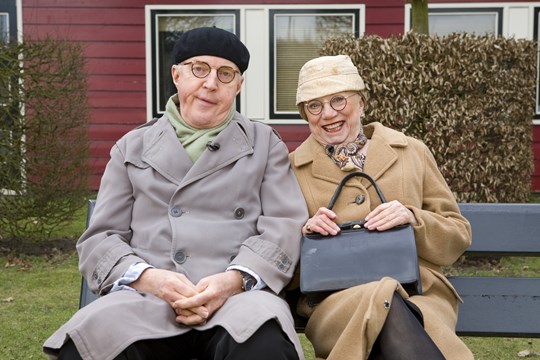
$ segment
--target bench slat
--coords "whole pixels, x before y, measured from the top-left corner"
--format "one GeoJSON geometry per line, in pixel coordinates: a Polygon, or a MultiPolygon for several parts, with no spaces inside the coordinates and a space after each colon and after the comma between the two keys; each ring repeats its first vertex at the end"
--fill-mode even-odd
{"type": "Polygon", "coordinates": [[[463,216],[467,218],[471,224],[472,230],[472,244],[466,252],[470,253],[521,256],[540,256],[540,204],[513,204],[491,203],[460,203],[459,206],[463,216]]]}
{"type": "Polygon", "coordinates": [[[461,336],[492,336],[515,337],[540,337],[540,278],[511,278],[489,277],[462,277],[458,276],[449,278],[464,301],[459,307],[458,323],[455,330],[461,336]]]}

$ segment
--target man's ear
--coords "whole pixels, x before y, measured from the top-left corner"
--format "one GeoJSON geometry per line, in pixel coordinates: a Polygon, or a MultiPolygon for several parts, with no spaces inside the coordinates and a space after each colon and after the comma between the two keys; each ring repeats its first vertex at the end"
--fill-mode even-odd
{"type": "Polygon", "coordinates": [[[241,76],[237,86],[236,95],[238,95],[240,93],[242,85],[244,81],[244,77],[242,76],[241,76]]]}
{"type": "Polygon", "coordinates": [[[180,77],[180,70],[178,66],[177,65],[173,65],[171,68],[171,72],[172,78],[174,84],[177,85],[178,80],[180,77]]]}

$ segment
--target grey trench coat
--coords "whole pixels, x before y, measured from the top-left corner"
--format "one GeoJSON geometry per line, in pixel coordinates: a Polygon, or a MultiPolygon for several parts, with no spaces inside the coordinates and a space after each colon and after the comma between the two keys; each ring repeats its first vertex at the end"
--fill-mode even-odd
{"type": "Polygon", "coordinates": [[[276,319],[295,346],[302,360],[303,356],[287,303],[278,295],[290,281],[299,257],[301,228],[307,219],[307,211],[304,199],[289,163],[287,148],[270,126],[251,121],[236,112],[231,122],[213,141],[221,145],[217,151],[205,150],[197,162],[193,163],[180,143],[166,115],[130,132],[117,142],[111,151],[111,158],[105,170],[90,226],[76,244],[80,257],[79,266],[91,289],[102,296],[78,312],[45,342],[44,351],[53,359],[69,336],[85,359],[112,359],[131,343],[141,339],[162,338],[185,333],[192,328],[175,323],[175,313],[167,303],[150,294],[127,290],[109,292],[114,282],[121,277],[132,264],[144,262],[159,268],[183,273],[194,283],[209,275],[225,271],[229,265],[237,264],[252,269],[268,284],[266,290],[246,292],[230,297],[205,325],[192,327],[201,330],[222,325],[238,343],[245,341],[267,320],[276,319]]]}

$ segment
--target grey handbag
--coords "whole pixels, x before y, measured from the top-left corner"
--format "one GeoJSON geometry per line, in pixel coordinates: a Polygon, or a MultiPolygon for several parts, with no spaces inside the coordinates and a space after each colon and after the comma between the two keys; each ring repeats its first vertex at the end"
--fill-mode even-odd
{"type": "MultiPolygon", "coordinates": [[[[422,292],[414,232],[411,225],[403,225],[384,231],[371,231],[363,227],[363,221],[339,224],[341,230],[336,236],[325,236],[318,234],[307,234],[302,238],[300,268],[300,289],[303,294],[311,295],[311,299],[321,298],[335,291],[378,280],[387,276],[398,280],[410,295],[418,294],[422,292]]],[[[379,187],[370,176],[362,172],[353,172],[344,177],[338,186],[327,208],[332,208],[344,184],[352,177],[360,176],[369,180],[383,203],[387,202],[379,187]]]]}

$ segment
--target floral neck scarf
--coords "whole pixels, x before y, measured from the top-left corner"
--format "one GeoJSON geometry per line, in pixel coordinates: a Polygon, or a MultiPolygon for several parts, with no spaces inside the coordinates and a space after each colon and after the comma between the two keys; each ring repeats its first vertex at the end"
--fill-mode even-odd
{"type": "Polygon", "coordinates": [[[363,132],[361,132],[356,139],[352,142],[336,145],[326,145],[325,148],[326,154],[339,166],[342,171],[347,171],[358,170],[363,171],[366,157],[365,154],[360,154],[361,150],[367,142],[367,138],[363,132]]]}

